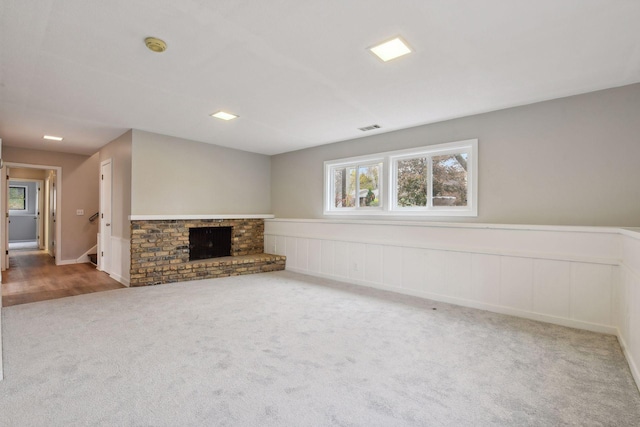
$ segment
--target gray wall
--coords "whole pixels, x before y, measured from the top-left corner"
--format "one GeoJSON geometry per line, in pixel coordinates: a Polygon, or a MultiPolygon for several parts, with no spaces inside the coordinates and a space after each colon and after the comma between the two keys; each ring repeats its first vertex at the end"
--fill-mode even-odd
{"type": "Polygon", "coordinates": [[[27,187],[27,210],[23,211],[9,210],[9,216],[10,220],[9,227],[9,242],[22,241],[35,241],[37,237],[36,220],[36,210],[37,188],[36,182],[20,181],[11,180],[9,186],[23,186],[27,187]]]}
{"type": "Polygon", "coordinates": [[[173,137],[133,129],[132,165],[131,213],[135,215],[182,214],[250,214],[271,213],[270,171],[270,158],[266,156],[173,137]]]}
{"type": "Polygon", "coordinates": [[[347,157],[475,138],[479,138],[479,214],[477,218],[419,218],[420,220],[528,224],[618,226],[640,227],[640,84],[621,87],[417,127],[283,154],[272,157],[272,206],[275,217],[296,218],[323,218],[323,161],[347,157]]]}
{"type": "Polygon", "coordinates": [[[100,162],[110,159],[112,160],[112,236],[126,239],[130,238],[130,228],[129,215],[131,215],[131,183],[132,141],[133,131],[130,130],[100,149],[99,154],[99,158],[100,162]]]}

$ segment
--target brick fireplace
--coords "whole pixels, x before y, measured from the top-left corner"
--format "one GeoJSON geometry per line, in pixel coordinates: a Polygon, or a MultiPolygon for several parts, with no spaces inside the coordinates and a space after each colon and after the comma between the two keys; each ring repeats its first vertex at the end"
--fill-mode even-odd
{"type": "Polygon", "coordinates": [[[285,269],[285,256],[264,254],[264,220],[260,218],[149,219],[136,219],[131,217],[131,255],[130,286],[144,286],[175,282],[281,270],[285,269]],[[215,255],[217,250],[213,250],[211,258],[190,260],[190,252],[195,249],[194,235],[199,235],[200,241],[208,235],[215,241],[210,244],[217,244],[214,239],[221,239],[230,233],[230,256],[215,255]],[[222,232],[222,228],[230,232],[222,232]]]}

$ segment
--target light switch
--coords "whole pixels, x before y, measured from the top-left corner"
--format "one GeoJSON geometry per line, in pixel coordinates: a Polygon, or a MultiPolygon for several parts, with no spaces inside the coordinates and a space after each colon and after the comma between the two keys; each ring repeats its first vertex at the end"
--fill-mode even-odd
{"type": "Polygon", "coordinates": [[[76,214],[76,215],[80,216],[84,215],[84,210],[82,209],[77,209],[76,214]]]}

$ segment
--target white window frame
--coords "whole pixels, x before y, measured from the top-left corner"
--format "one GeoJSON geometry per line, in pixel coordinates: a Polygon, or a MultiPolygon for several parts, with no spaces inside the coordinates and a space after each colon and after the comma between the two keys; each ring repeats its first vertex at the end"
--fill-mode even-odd
{"type": "Polygon", "coordinates": [[[347,213],[356,214],[380,214],[385,209],[386,201],[384,186],[387,180],[387,165],[384,158],[378,155],[372,156],[364,156],[325,162],[325,187],[324,191],[325,195],[325,213],[336,214],[334,213],[343,214],[347,213]],[[342,207],[338,208],[334,206],[335,186],[333,171],[336,169],[349,168],[354,167],[356,171],[356,207],[342,207]],[[360,167],[372,166],[376,164],[382,164],[380,170],[378,196],[379,206],[359,206],[359,193],[360,187],[358,171],[360,167]]]}
{"type": "MultiPolygon", "coordinates": [[[[24,209],[9,209],[10,212],[21,213],[26,212],[29,210],[28,199],[29,196],[28,191],[28,187],[27,185],[17,184],[11,184],[10,182],[9,186],[9,190],[11,188],[23,188],[24,190],[24,209]]],[[[10,199],[11,198],[7,198],[7,204],[9,203],[10,199]]]]}
{"type": "MultiPolygon", "coordinates": [[[[478,139],[473,139],[466,140],[402,150],[380,153],[364,156],[333,160],[324,162],[324,215],[421,216],[458,217],[462,216],[477,217],[478,213],[478,139]],[[397,161],[419,157],[428,157],[467,152],[467,206],[433,206],[431,193],[427,198],[427,207],[397,207],[397,161]],[[334,193],[334,183],[333,170],[339,168],[370,164],[376,162],[383,163],[381,174],[379,194],[380,207],[347,208],[336,208],[333,203],[334,193]]],[[[432,161],[428,161],[428,169],[430,188],[432,185],[432,161]]]]}

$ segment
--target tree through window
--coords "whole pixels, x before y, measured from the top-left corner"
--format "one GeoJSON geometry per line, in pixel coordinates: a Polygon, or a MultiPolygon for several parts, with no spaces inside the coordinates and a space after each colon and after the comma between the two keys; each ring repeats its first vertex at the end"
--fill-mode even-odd
{"type": "Polygon", "coordinates": [[[9,197],[8,206],[10,210],[27,210],[27,190],[26,186],[15,186],[9,185],[9,197]]]}
{"type": "Polygon", "coordinates": [[[332,183],[332,206],[334,209],[347,208],[354,208],[381,207],[380,192],[382,163],[372,163],[370,164],[359,164],[340,166],[335,167],[331,169],[332,183]]]}

